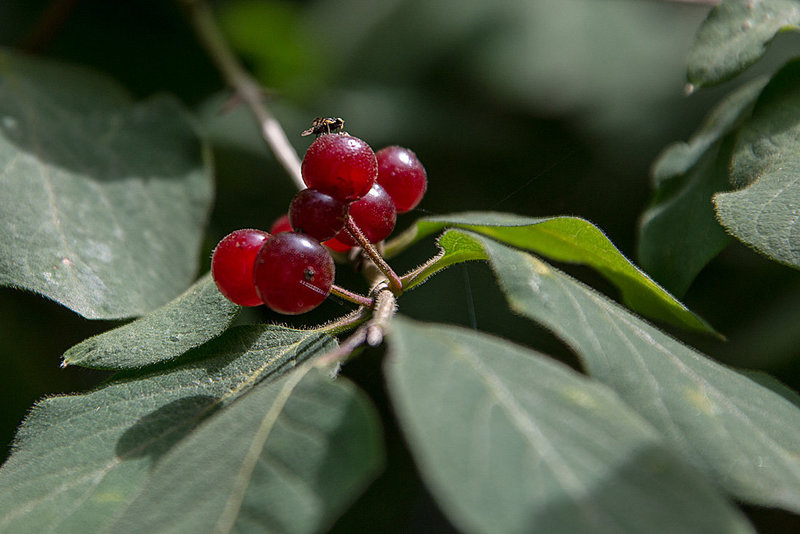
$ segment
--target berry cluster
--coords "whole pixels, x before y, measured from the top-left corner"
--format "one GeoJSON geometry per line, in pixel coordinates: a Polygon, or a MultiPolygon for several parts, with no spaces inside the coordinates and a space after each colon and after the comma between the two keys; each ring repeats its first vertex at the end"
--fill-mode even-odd
{"type": "Polygon", "coordinates": [[[269,233],[253,229],[236,230],[221,240],[213,252],[211,267],[213,277],[221,293],[232,302],[244,306],[266,305],[275,311],[286,314],[298,314],[311,310],[320,304],[332,290],[335,273],[334,261],[328,249],[343,252],[361,244],[346,227],[348,223],[359,228],[370,244],[385,240],[394,228],[397,214],[409,211],[418,205],[426,191],[427,177],[423,167],[412,151],[398,146],[391,146],[374,153],[367,143],[346,133],[330,133],[331,123],[341,129],[342,119],[316,119],[314,129],[303,132],[318,134],[302,161],[302,178],[308,188],[301,191],[291,201],[287,214],[275,221],[269,233]]]}

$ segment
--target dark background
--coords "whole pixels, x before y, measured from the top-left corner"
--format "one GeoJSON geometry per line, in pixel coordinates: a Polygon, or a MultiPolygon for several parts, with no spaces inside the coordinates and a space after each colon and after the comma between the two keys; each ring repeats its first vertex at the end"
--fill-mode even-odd
{"type": "MultiPolygon", "coordinates": [[[[685,58],[695,32],[709,8],[669,2],[636,0],[436,0],[274,2],[230,0],[213,3],[228,38],[268,91],[270,104],[301,155],[309,142],[298,135],[315,116],[344,116],[347,130],[379,148],[393,143],[411,147],[427,167],[430,189],[417,211],[399,217],[399,230],[421,215],[473,210],[505,211],[531,216],[576,215],[594,222],[634,262],[639,218],[651,195],[649,167],[666,144],[688,138],[711,106],[746,77],[776,69],[800,43],[791,35],[778,37],[764,61],[739,81],[685,97],[685,58]]],[[[294,187],[262,144],[245,110],[219,113],[226,96],[223,83],[199,46],[177,3],[160,0],[7,0],[0,3],[0,45],[101,70],[125,85],[138,98],[171,91],[196,111],[214,146],[218,192],[198,270],[207,271],[209,251],[224,234],[241,227],[268,228],[290,201],[294,187]]],[[[702,272],[683,300],[729,338],[727,342],[669,330],[719,360],[732,365],[765,370],[800,390],[800,279],[795,271],[772,263],[740,245],[732,245],[702,272]]],[[[0,288],[0,440],[5,448],[30,405],[45,395],[86,390],[105,378],[105,373],[58,367],[60,355],[73,344],[120,323],[87,320],[35,295],[0,288]]],[[[387,472],[336,527],[346,533],[366,519],[375,531],[452,530],[422,487],[385,401],[379,364],[381,349],[364,352],[344,369],[369,392],[384,415],[390,459],[387,472]]],[[[486,265],[472,264],[453,267],[399,300],[401,313],[421,319],[466,325],[506,337],[578,365],[567,349],[541,328],[509,313],[486,265]]],[[[796,515],[748,508],[762,532],[800,528],[796,515]]],[[[435,250],[428,241],[392,263],[399,272],[417,265],[435,250]]],[[[347,309],[332,299],[315,312],[294,320],[296,324],[315,324],[347,309]]],[[[586,269],[561,266],[614,298],[613,288],[586,269]]],[[[363,280],[341,268],[336,282],[355,289],[363,289],[363,280]]],[[[248,311],[243,321],[287,320],[262,311],[248,311]]]]}

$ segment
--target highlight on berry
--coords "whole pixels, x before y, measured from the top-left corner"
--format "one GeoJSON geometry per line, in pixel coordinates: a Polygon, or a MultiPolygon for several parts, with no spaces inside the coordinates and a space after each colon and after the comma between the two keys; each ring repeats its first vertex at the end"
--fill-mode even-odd
{"type": "Polygon", "coordinates": [[[321,117],[313,120],[311,128],[305,130],[300,134],[303,136],[314,135],[318,137],[324,133],[329,134],[333,132],[341,131],[344,126],[344,119],[337,117],[321,117]]]}

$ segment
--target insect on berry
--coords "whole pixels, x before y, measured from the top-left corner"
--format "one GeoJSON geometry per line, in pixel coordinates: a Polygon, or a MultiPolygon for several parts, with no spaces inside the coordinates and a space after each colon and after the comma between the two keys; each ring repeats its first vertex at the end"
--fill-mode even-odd
{"type": "Polygon", "coordinates": [[[364,140],[342,133],[320,136],[310,145],[303,159],[301,169],[303,181],[310,188],[317,189],[343,202],[355,201],[367,194],[377,178],[378,166],[376,157],[370,146],[364,140]]]}
{"type": "Polygon", "coordinates": [[[306,130],[301,133],[302,136],[314,135],[318,137],[324,133],[329,134],[333,132],[340,131],[344,128],[344,121],[342,118],[334,117],[329,117],[327,118],[317,118],[312,121],[312,127],[306,130]]]}

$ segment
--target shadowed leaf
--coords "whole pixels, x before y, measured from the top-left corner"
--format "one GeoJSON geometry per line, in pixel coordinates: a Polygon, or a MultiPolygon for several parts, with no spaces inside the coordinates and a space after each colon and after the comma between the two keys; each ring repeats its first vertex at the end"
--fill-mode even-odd
{"type": "Polygon", "coordinates": [[[741,515],[705,480],[664,447],[656,431],[608,389],[535,352],[480,333],[439,325],[423,325],[396,317],[389,340],[391,350],[385,366],[391,397],[421,472],[451,520],[465,532],[545,532],[552,533],[601,532],[652,532],[655,524],[659,532],[751,532],[741,515]]]}
{"type": "Polygon", "coordinates": [[[190,116],[174,98],[160,97],[138,104],[110,80],[83,70],[0,51],[0,284],[37,292],[89,318],[120,318],[140,315],[166,303],[183,291],[194,280],[203,228],[210,206],[212,187],[208,152],[197,136],[190,116]]]}
{"type": "Polygon", "coordinates": [[[731,183],[737,190],[716,195],[714,199],[718,218],[728,231],[740,240],[776,261],[795,267],[800,267],[800,166],[800,147],[797,141],[800,129],[800,61],[793,61],[776,74],[761,94],[752,115],[742,126],[735,149],[731,169],[731,183]]]}
{"type": "Polygon", "coordinates": [[[654,166],[653,173],[656,191],[652,204],[644,213],[640,225],[638,253],[643,268],[658,281],[679,296],[684,294],[700,270],[730,242],[730,238],[717,221],[711,199],[713,194],[730,188],[728,173],[736,128],[749,113],[766,81],[758,80],[742,87],[719,104],[687,143],[677,143],[670,146],[662,153],[654,166]]]}
{"type": "Polygon", "coordinates": [[[198,346],[219,335],[230,325],[240,308],[221,295],[210,275],[206,275],[182,295],[166,305],[130,323],[87,339],[71,348],[64,354],[62,366],[75,365],[92,368],[117,370],[137,368],[174,358],[193,348],[198,346]]]}
{"type": "Polygon", "coordinates": [[[800,5],[794,0],[724,0],[712,10],[699,31],[688,59],[688,80],[697,87],[720,83],[735,76],[753,64],[765,53],[767,46],[778,33],[789,30],[796,31],[800,28],[800,5]]]}
{"type": "MultiPolygon", "coordinates": [[[[591,376],[607,385],[663,434],[668,443],[713,477],[715,482],[742,501],[800,511],[800,409],[781,396],[738,373],[718,364],[646,323],[615,303],[529,254],[514,249],[473,233],[472,238],[483,247],[511,307],[517,312],[537,321],[563,339],[581,358],[591,376]]],[[[471,237],[464,232],[462,239],[471,237]]]]}
{"type": "Polygon", "coordinates": [[[124,373],[96,390],[86,394],[48,398],[36,404],[19,430],[11,457],[0,470],[0,532],[96,532],[109,524],[145,486],[154,464],[182,439],[191,436],[198,424],[213,413],[224,411],[229,404],[252,389],[255,384],[268,377],[274,377],[315,355],[335,347],[329,336],[271,326],[252,326],[233,329],[175,361],[164,364],[146,374],[124,373]]]}
{"type": "Polygon", "coordinates": [[[201,533],[243,531],[308,533],[323,531],[375,476],[382,463],[382,447],[378,417],[367,398],[345,378],[331,380],[319,370],[304,365],[274,382],[263,383],[229,407],[212,416],[163,458],[135,499],[111,528],[111,532],[146,533],[164,531],[201,533]]]}

